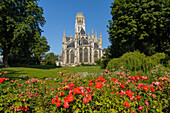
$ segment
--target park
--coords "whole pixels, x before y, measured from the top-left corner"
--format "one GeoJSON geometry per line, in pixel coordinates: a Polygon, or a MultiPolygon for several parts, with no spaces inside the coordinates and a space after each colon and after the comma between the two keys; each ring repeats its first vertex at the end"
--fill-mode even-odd
{"type": "Polygon", "coordinates": [[[38,0],[0,0],[0,78],[0,112],[5,113],[14,113],[19,112],[32,113],[34,112],[43,113],[102,113],[106,112],[119,113],[170,113],[170,94],[169,90],[170,86],[170,31],[170,20],[169,16],[170,4],[169,0],[122,0],[94,1],[78,2],[78,0],[65,2],[61,2],[53,0],[49,2],[38,0]],[[92,6],[87,9],[87,5],[92,6]],[[55,16],[54,12],[59,14],[55,16]],[[101,32],[97,34],[96,30],[101,32]],[[57,30],[57,33],[53,32],[57,30]]]}

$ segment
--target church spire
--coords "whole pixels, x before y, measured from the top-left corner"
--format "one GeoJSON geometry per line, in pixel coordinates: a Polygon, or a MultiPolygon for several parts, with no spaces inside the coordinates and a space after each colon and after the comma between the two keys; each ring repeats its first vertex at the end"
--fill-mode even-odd
{"type": "Polygon", "coordinates": [[[63,43],[65,43],[66,42],[65,31],[64,29],[63,36],[63,43]]]}
{"type": "Polygon", "coordinates": [[[100,37],[99,41],[100,39],[99,44],[102,44],[102,33],[100,31],[100,37]]]}
{"type": "Polygon", "coordinates": [[[94,36],[93,29],[92,30],[92,37],[91,35],[92,39],[93,40],[94,40],[94,36]]]}
{"type": "Polygon", "coordinates": [[[97,32],[95,32],[95,41],[97,41],[97,32]]]}

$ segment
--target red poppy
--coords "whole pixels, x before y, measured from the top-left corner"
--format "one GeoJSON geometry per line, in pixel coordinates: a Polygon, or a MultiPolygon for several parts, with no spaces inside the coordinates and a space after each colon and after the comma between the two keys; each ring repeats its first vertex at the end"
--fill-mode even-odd
{"type": "Polygon", "coordinates": [[[95,86],[95,88],[102,88],[102,83],[101,82],[97,82],[95,86]]]}
{"type": "Polygon", "coordinates": [[[66,71],[66,69],[63,70],[66,71]]]}
{"type": "Polygon", "coordinates": [[[88,100],[85,96],[83,99],[83,104],[87,103],[88,101],[88,100]]]}
{"type": "Polygon", "coordinates": [[[4,79],[2,78],[0,78],[0,83],[3,83],[4,81],[4,79]]]}
{"type": "Polygon", "coordinates": [[[61,101],[57,101],[59,102],[56,102],[56,106],[58,107],[61,106],[61,101]]]}
{"type": "Polygon", "coordinates": [[[147,91],[150,89],[146,86],[143,86],[143,88],[146,92],[147,91]]]}
{"type": "Polygon", "coordinates": [[[60,96],[63,96],[65,94],[62,92],[61,91],[60,96]]]}
{"type": "Polygon", "coordinates": [[[53,97],[52,102],[52,104],[55,104],[55,99],[53,97]]]}
{"type": "Polygon", "coordinates": [[[70,82],[69,87],[75,87],[75,84],[71,83],[70,82]]]}
{"type": "Polygon", "coordinates": [[[130,106],[128,102],[125,102],[123,103],[128,109],[129,107],[130,106]]]}
{"type": "Polygon", "coordinates": [[[124,90],[125,88],[125,86],[121,85],[119,86],[122,87],[124,90]]]}
{"type": "Polygon", "coordinates": [[[73,94],[79,94],[80,93],[80,89],[77,87],[78,88],[74,88],[73,92],[75,93],[73,94]]]}
{"type": "Polygon", "coordinates": [[[141,99],[142,97],[140,95],[136,95],[137,99],[141,99]]]}

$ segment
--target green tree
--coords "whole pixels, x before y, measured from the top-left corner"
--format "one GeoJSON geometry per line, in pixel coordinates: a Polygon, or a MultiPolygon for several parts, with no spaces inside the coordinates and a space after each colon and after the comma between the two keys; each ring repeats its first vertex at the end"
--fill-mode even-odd
{"type": "Polygon", "coordinates": [[[110,36],[109,39],[112,45],[111,46],[111,56],[112,58],[117,57],[119,57],[124,53],[131,51],[139,50],[141,52],[146,54],[147,55],[152,55],[158,52],[164,52],[169,51],[170,45],[169,46],[170,40],[170,0],[114,0],[114,1],[111,6],[112,10],[111,12],[112,18],[112,20],[109,20],[108,32],[110,36]]]}
{"type": "Polygon", "coordinates": [[[0,0],[0,44],[0,48],[1,48],[3,52],[2,51],[3,58],[3,62],[6,67],[8,66],[8,56],[12,49],[14,50],[17,48],[22,48],[22,52],[27,52],[32,45],[32,44],[36,42],[37,38],[36,35],[41,33],[42,31],[40,27],[41,25],[42,27],[45,23],[45,20],[43,16],[43,9],[37,5],[39,4],[36,2],[40,0],[0,0]]]}
{"type": "Polygon", "coordinates": [[[52,52],[46,54],[44,59],[43,62],[45,65],[55,65],[55,61],[58,60],[58,55],[56,55],[52,52]]]}
{"type": "Polygon", "coordinates": [[[40,40],[35,44],[33,49],[32,50],[33,56],[34,54],[34,58],[36,62],[36,64],[38,64],[39,66],[40,62],[45,55],[45,52],[48,52],[50,50],[50,46],[48,44],[47,40],[44,36],[38,39],[40,40]]]}

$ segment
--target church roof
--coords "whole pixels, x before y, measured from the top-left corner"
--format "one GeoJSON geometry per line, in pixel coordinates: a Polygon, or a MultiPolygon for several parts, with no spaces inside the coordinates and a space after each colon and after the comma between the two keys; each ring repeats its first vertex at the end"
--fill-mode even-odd
{"type": "Polygon", "coordinates": [[[85,32],[83,28],[82,28],[80,32],[82,35],[85,35],[85,32]]]}
{"type": "Polygon", "coordinates": [[[66,41],[69,41],[70,39],[70,37],[66,37],[66,41]]]}

